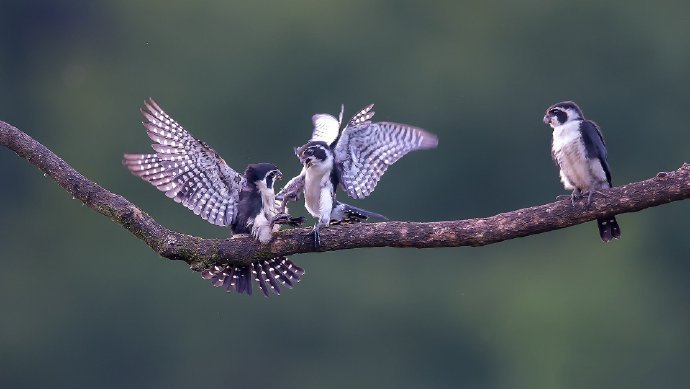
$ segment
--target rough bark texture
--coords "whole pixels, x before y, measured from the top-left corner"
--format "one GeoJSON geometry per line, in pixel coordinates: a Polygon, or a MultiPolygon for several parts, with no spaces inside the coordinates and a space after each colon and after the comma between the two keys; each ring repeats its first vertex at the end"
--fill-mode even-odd
{"type": "Polygon", "coordinates": [[[9,148],[48,175],[73,196],[91,208],[121,225],[162,256],[174,260],[183,260],[197,270],[212,263],[241,262],[318,251],[329,251],[369,247],[413,247],[418,248],[480,246],[568,227],[590,221],[605,215],[633,212],[690,197],[690,165],[685,164],[676,171],[658,173],[654,178],[610,189],[605,197],[596,194],[590,206],[586,208],[584,199],[572,206],[570,199],[504,213],[484,218],[423,223],[394,221],[390,222],[332,226],[321,230],[321,245],[317,250],[308,236],[309,229],[296,229],[279,232],[269,244],[263,246],[245,235],[229,239],[204,239],[172,231],[158,224],[154,219],[123,197],[107,190],[86,178],[44,146],[13,126],[0,121],[0,144],[9,148]]]}

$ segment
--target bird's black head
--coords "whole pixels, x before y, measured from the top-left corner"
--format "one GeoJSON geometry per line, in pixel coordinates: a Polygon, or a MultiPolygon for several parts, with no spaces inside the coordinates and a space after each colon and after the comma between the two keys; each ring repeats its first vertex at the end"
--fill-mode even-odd
{"type": "Polygon", "coordinates": [[[553,128],[564,124],[573,120],[581,120],[585,118],[581,110],[577,104],[571,101],[566,101],[564,102],[556,103],[548,108],[543,119],[544,123],[549,125],[553,128]]]}
{"type": "Polygon", "coordinates": [[[249,183],[257,185],[262,182],[268,189],[272,189],[275,181],[276,180],[282,179],[282,174],[279,169],[275,165],[268,163],[259,163],[248,165],[245,171],[245,177],[249,183]]]}
{"type": "Polygon", "coordinates": [[[322,141],[312,141],[300,147],[295,148],[295,153],[305,167],[309,168],[314,165],[326,161],[331,153],[330,149],[327,143],[322,141]]]}

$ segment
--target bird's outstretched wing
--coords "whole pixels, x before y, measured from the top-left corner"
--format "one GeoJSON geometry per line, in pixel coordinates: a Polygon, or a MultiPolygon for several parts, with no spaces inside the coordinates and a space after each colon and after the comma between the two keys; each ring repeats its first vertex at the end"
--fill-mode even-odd
{"type": "MultiPolygon", "coordinates": [[[[312,116],[313,127],[314,127],[310,141],[322,141],[331,146],[335,144],[339,137],[344,109],[343,105],[338,119],[329,114],[316,114],[312,116]]],[[[371,104],[358,112],[351,118],[346,127],[350,127],[360,125],[366,123],[374,116],[375,112],[372,110],[375,105],[371,104]]]]}
{"type": "Polygon", "coordinates": [[[153,185],[175,201],[182,204],[204,219],[213,224],[223,226],[231,225],[236,216],[240,192],[246,183],[245,178],[228,166],[224,160],[210,147],[190,134],[180,125],[160,108],[153,100],[149,99],[141,111],[145,119],[142,123],[146,127],[148,136],[155,142],[152,147],[157,153],[149,154],[125,154],[123,164],[134,174],[153,185]]]}
{"type": "Polygon", "coordinates": [[[335,142],[338,137],[341,121],[329,114],[316,114],[312,116],[313,127],[312,135],[310,141],[322,141],[330,145],[335,142]]]}
{"type": "Polygon", "coordinates": [[[375,114],[373,110],[374,104],[370,104],[358,112],[351,118],[346,127],[353,127],[358,126],[370,121],[375,114]]]}
{"type": "Polygon", "coordinates": [[[590,120],[584,120],[580,126],[581,135],[584,143],[588,159],[598,158],[606,175],[607,180],[610,186],[611,184],[611,174],[607,159],[607,150],[603,136],[597,124],[590,120]]]}
{"type": "MultiPolygon", "coordinates": [[[[356,125],[345,127],[334,149],[336,169],[343,188],[350,197],[357,199],[365,198],[374,190],[379,180],[389,166],[411,151],[425,149],[432,149],[438,146],[438,140],[436,136],[422,129],[405,124],[391,123],[386,122],[372,123],[368,119],[358,121],[356,125]]],[[[361,111],[355,118],[365,118],[369,115],[374,116],[370,106],[361,111]]]]}
{"type": "Polygon", "coordinates": [[[297,201],[304,190],[306,169],[303,169],[298,176],[293,178],[282,188],[278,194],[276,194],[275,199],[280,203],[278,207],[280,212],[285,212],[285,207],[288,202],[297,201]]]}

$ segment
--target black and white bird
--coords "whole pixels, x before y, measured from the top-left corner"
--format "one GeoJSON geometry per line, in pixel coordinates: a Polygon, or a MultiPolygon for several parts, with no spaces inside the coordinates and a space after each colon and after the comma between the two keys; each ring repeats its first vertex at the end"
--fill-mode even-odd
{"type": "Polygon", "coordinates": [[[295,152],[303,166],[301,173],[290,181],[275,197],[284,203],[291,201],[296,201],[303,192],[307,211],[318,220],[312,231],[317,247],[320,243],[319,229],[332,223],[363,221],[371,217],[386,219],[382,215],[336,201],[336,190],[339,185],[351,198],[362,199],[371,194],[387,168],[410,151],[437,148],[438,140],[436,136],[422,129],[404,124],[384,122],[371,123],[374,113],[372,104],[359,111],[340,132],[343,114],[342,108],[338,119],[328,114],[317,114],[312,117],[314,127],[310,141],[301,147],[295,148],[295,152]]]}
{"type": "MultiPolygon", "coordinates": [[[[552,158],[560,170],[560,177],[565,189],[572,189],[571,201],[574,206],[577,197],[586,196],[588,206],[594,193],[604,194],[600,191],[611,187],[611,174],[607,159],[607,151],[602,133],[595,122],[585,119],[581,109],[573,101],[565,101],[553,105],[548,108],[543,119],[544,123],[550,125],[553,129],[552,158]]],[[[619,238],[621,233],[620,229],[614,214],[597,220],[600,236],[604,242],[619,238]]]]}
{"type": "MultiPolygon", "coordinates": [[[[150,154],[125,154],[123,164],[135,175],[152,184],[170,198],[186,207],[208,222],[220,226],[229,226],[234,234],[250,234],[262,243],[267,243],[280,224],[300,224],[299,218],[292,218],[276,209],[274,185],[283,175],[274,164],[262,163],[248,165],[243,175],[234,170],[208,145],[195,138],[150,99],[141,111],[145,119],[143,123],[148,135],[155,143],[151,145],[155,152],[150,154]]],[[[203,271],[201,276],[212,281],[213,286],[224,286],[225,291],[252,294],[252,277],[266,297],[269,289],[280,295],[279,283],[291,287],[304,274],[304,270],[285,257],[278,257],[270,260],[257,261],[247,265],[236,265],[214,266],[203,271]]]]}

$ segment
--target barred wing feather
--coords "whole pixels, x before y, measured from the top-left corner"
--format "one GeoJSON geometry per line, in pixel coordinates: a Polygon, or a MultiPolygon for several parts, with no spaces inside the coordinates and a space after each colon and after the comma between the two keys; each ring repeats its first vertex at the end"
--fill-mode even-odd
{"type": "Polygon", "coordinates": [[[157,153],[149,154],[125,154],[123,164],[134,174],[153,185],[175,201],[183,205],[212,224],[223,226],[231,225],[236,216],[239,194],[246,182],[245,178],[228,166],[222,158],[210,147],[190,134],[179,124],[162,110],[153,100],[149,100],[141,111],[145,119],[142,123],[147,129],[148,136],[155,142],[152,147],[157,153]]]}
{"type": "Polygon", "coordinates": [[[403,124],[384,122],[375,123],[365,122],[360,125],[348,127],[343,131],[335,148],[335,161],[340,180],[344,190],[352,198],[359,199],[367,197],[375,188],[378,182],[389,166],[411,151],[436,148],[439,142],[435,135],[419,128],[403,124]]]}
{"type": "Polygon", "coordinates": [[[376,114],[373,110],[374,104],[370,104],[358,112],[351,118],[346,127],[354,127],[365,123],[370,121],[370,119],[376,114]]]}
{"type": "Polygon", "coordinates": [[[339,133],[340,121],[330,114],[316,114],[312,116],[313,129],[310,141],[322,141],[330,145],[337,139],[339,133]]]}

